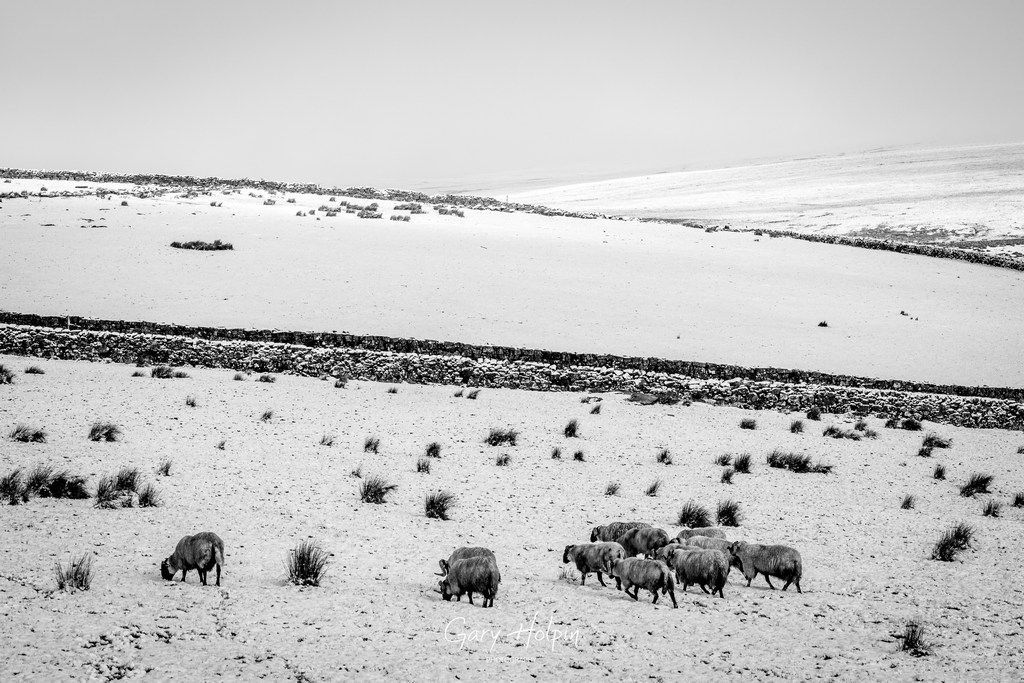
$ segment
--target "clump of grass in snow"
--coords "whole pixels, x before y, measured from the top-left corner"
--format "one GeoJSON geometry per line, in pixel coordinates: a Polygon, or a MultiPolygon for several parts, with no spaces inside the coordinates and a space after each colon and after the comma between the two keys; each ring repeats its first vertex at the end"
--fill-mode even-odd
{"type": "Polygon", "coordinates": [[[463,391],[462,389],[458,389],[453,395],[455,397],[463,397],[463,391]]]}
{"type": "Polygon", "coordinates": [[[272,419],[274,415],[274,411],[271,409],[267,409],[261,414],[260,421],[263,422],[268,422],[272,419]]]}
{"type": "Polygon", "coordinates": [[[19,424],[10,433],[9,438],[15,441],[25,443],[46,443],[46,432],[42,429],[29,427],[26,425],[19,424]]]}
{"type": "Polygon", "coordinates": [[[427,495],[425,501],[425,513],[428,518],[433,518],[443,520],[449,520],[449,510],[455,505],[455,496],[449,492],[443,491],[438,491],[427,495]]]}
{"type": "Polygon", "coordinates": [[[382,477],[378,475],[371,475],[363,480],[359,488],[360,499],[364,502],[375,504],[382,504],[386,502],[386,498],[389,493],[397,488],[397,485],[391,484],[382,477]]]}
{"type": "Polygon", "coordinates": [[[122,432],[118,426],[112,423],[100,422],[92,424],[88,435],[88,439],[95,442],[115,442],[120,439],[122,432]]]}
{"type": "Polygon", "coordinates": [[[985,503],[982,509],[983,516],[998,517],[1000,516],[1002,508],[1002,504],[995,500],[990,500],[985,503]]]}
{"type": "Polygon", "coordinates": [[[469,391],[466,395],[466,398],[472,400],[476,400],[480,392],[479,389],[469,391]]]}
{"type": "Polygon", "coordinates": [[[23,486],[21,468],[16,468],[0,479],[0,499],[4,500],[10,505],[17,505],[23,502],[27,502],[28,496],[23,486]]]}
{"type": "Polygon", "coordinates": [[[436,442],[432,442],[426,446],[426,456],[433,458],[440,458],[441,450],[442,447],[440,443],[436,442]]]}
{"type": "Polygon", "coordinates": [[[197,399],[193,396],[187,396],[185,401],[186,407],[193,407],[193,408],[197,406],[197,399]]]}
{"type": "Polygon", "coordinates": [[[914,620],[909,620],[905,626],[900,649],[914,656],[924,656],[930,653],[930,647],[924,642],[924,626],[914,620]]]}
{"type": "Polygon", "coordinates": [[[661,480],[656,480],[647,487],[645,495],[653,497],[657,496],[661,488],[662,484],[661,480]]]}
{"type": "Polygon", "coordinates": [[[767,458],[767,464],[771,467],[776,468],[787,469],[796,473],[821,473],[825,474],[830,473],[833,468],[833,465],[813,464],[809,456],[790,452],[788,453],[782,451],[776,450],[770,453],[767,458]]]}
{"type": "Polygon", "coordinates": [[[276,382],[276,377],[272,375],[268,374],[262,374],[257,377],[258,382],[268,383],[272,383],[276,382]]]}
{"type": "Polygon", "coordinates": [[[585,460],[584,452],[581,450],[576,450],[573,455],[573,461],[584,462],[585,460]]]}
{"type": "Polygon", "coordinates": [[[914,509],[916,501],[914,495],[906,494],[902,500],[901,505],[901,509],[914,509]]]}
{"type": "Polygon", "coordinates": [[[431,461],[428,457],[420,457],[417,461],[416,468],[417,473],[430,473],[431,461]]]}
{"type": "Polygon", "coordinates": [[[977,493],[988,493],[991,484],[994,478],[992,475],[974,473],[964,485],[960,488],[960,495],[964,497],[971,497],[977,493]]]}
{"type": "Polygon", "coordinates": [[[374,436],[370,436],[365,439],[364,442],[363,452],[365,453],[370,452],[375,454],[379,453],[380,439],[374,436]]]}
{"type": "Polygon", "coordinates": [[[736,472],[750,474],[750,469],[751,455],[748,453],[744,453],[736,457],[733,463],[733,467],[736,472]]]}
{"type": "Polygon", "coordinates": [[[46,372],[38,366],[33,365],[26,368],[24,372],[27,374],[43,375],[46,372]]]}
{"type": "Polygon", "coordinates": [[[831,425],[823,431],[823,436],[830,437],[837,439],[848,439],[858,441],[862,438],[861,434],[854,430],[845,430],[833,425],[831,425]]]}
{"type": "Polygon", "coordinates": [[[723,470],[721,477],[721,483],[727,484],[731,484],[735,471],[733,468],[730,467],[723,470]]]}
{"type": "Polygon", "coordinates": [[[797,419],[792,421],[790,427],[791,433],[803,433],[804,429],[804,425],[801,420],[797,419]]]}
{"type": "Polygon", "coordinates": [[[941,437],[933,432],[925,436],[922,442],[922,448],[934,448],[945,449],[950,448],[952,443],[951,439],[941,437]]]}
{"type": "Polygon", "coordinates": [[[161,499],[155,487],[151,484],[146,484],[138,493],[139,507],[155,507],[160,505],[161,499]]]}
{"type": "Polygon", "coordinates": [[[289,554],[287,562],[288,578],[291,583],[300,586],[319,586],[324,576],[329,559],[329,554],[320,547],[315,541],[306,540],[299,543],[289,554]]]}
{"type": "Polygon", "coordinates": [[[165,477],[170,476],[170,471],[173,463],[169,460],[163,460],[159,465],[157,469],[157,474],[165,477]]]}
{"type": "Polygon", "coordinates": [[[740,421],[739,425],[741,429],[755,430],[757,426],[756,420],[752,418],[745,418],[740,421]]]}
{"type": "Polygon", "coordinates": [[[396,394],[399,392],[398,391],[397,387],[392,386],[387,389],[387,393],[390,394],[396,394]]]}
{"type": "Polygon", "coordinates": [[[616,482],[611,482],[606,485],[605,494],[607,496],[613,496],[617,495],[620,489],[620,483],[616,482]]]}
{"type": "Polygon", "coordinates": [[[510,461],[510,456],[507,454],[499,454],[496,459],[496,466],[507,466],[510,461]]]}
{"type": "Polygon", "coordinates": [[[669,450],[664,448],[659,451],[657,458],[657,462],[661,464],[667,465],[671,465],[673,461],[671,454],[669,450]]]}
{"type": "Polygon", "coordinates": [[[571,566],[561,568],[559,575],[559,581],[561,581],[572,584],[577,584],[579,580],[579,576],[571,566]]]}
{"type": "Polygon", "coordinates": [[[1014,507],[1024,507],[1024,492],[1019,492],[1014,495],[1012,506],[1014,507]]]}
{"type": "Polygon", "coordinates": [[[739,503],[732,500],[725,500],[718,503],[716,514],[718,524],[722,526],[739,526],[743,516],[741,512],[739,503]]]}
{"type": "Polygon", "coordinates": [[[936,464],[935,468],[933,472],[933,478],[939,480],[944,480],[946,477],[946,468],[941,464],[936,464]]]}
{"type": "Polygon", "coordinates": [[[560,448],[554,446],[551,453],[551,458],[553,459],[560,460],[562,456],[562,452],[560,448]]]}
{"type": "Polygon", "coordinates": [[[719,456],[715,459],[714,464],[721,466],[727,466],[731,465],[732,461],[732,454],[724,454],[719,456]]]}
{"type": "Polygon", "coordinates": [[[578,436],[578,421],[572,418],[566,425],[563,431],[565,438],[574,438],[578,436]]]}
{"type": "Polygon", "coordinates": [[[815,406],[810,407],[805,414],[806,419],[814,421],[819,421],[821,417],[821,409],[815,406]]]}
{"type": "Polygon", "coordinates": [[[943,561],[953,561],[960,553],[973,547],[975,537],[975,533],[973,528],[961,522],[953,526],[942,535],[933,548],[932,559],[943,561]]]}
{"type": "Polygon", "coordinates": [[[14,380],[14,376],[12,372],[4,365],[0,364],[0,385],[5,385],[12,384],[14,380]]]}
{"type": "Polygon", "coordinates": [[[57,561],[55,565],[55,577],[58,590],[63,591],[67,590],[72,592],[89,590],[93,577],[92,554],[86,554],[71,560],[66,566],[57,561]]]}
{"type": "Polygon", "coordinates": [[[511,446],[515,446],[519,435],[517,431],[512,429],[496,429],[492,428],[485,439],[485,443],[492,446],[498,446],[503,444],[507,444],[511,446]]]}
{"type": "Polygon", "coordinates": [[[335,436],[331,434],[323,434],[320,440],[320,446],[330,447],[334,445],[335,436]]]}
{"type": "Polygon", "coordinates": [[[694,501],[691,500],[684,504],[677,516],[677,525],[689,528],[705,527],[710,526],[710,515],[707,509],[694,501]]]}

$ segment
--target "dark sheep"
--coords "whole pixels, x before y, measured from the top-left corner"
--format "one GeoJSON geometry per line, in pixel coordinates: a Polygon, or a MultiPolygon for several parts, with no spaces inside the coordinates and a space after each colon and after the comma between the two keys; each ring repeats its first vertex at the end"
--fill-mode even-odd
{"type": "Polygon", "coordinates": [[[686,543],[687,539],[697,536],[726,539],[727,537],[725,531],[718,527],[699,527],[681,530],[676,536],[676,540],[681,543],[686,543]]]}
{"type": "Polygon", "coordinates": [[[585,585],[585,579],[588,573],[595,572],[601,585],[606,586],[602,573],[611,573],[611,566],[614,561],[624,559],[625,552],[622,546],[615,542],[601,542],[599,543],[570,545],[566,546],[563,555],[563,563],[575,562],[577,568],[581,573],[581,585],[585,585]]]}
{"type": "Polygon", "coordinates": [[[764,575],[769,587],[774,590],[770,578],[775,577],[786,581],[782,589],[784,592],[791,583],[795,583],[798,593],[802,592],[800,584],[802,573],[802,561],[799,552],[791,547],[780,545],[765,545],[753,544],[737,541],[730,545],[730,554],[737,561],[749,588],[753,579],[760,573],[764,575]]]}
{"type": "Polygon", "coordinates": [[[188,570],[193,569],[197,570],[202,585],[207,585],[207,572],[216,566],[216,586],[220,586],[221,570],[224,560],[224,545],[219,536],[211,532],[203,532],[190,536],[185,536],[179,541],[173,554],[161,563],[161,576],[168,581],[173,579],[177,571],[182,571],[181,581],[185,582],[188,570]]]}
{"type": "Polygon", "coordinates": [[[496,563],[496,558],[492,550],[482,547],[461,547],[453,551],[448,560],[439,560],[439,564],[442,571],[436,575],[445,577],[448,573],[450,565],[456,561],[473,557],[488,557],[496,563]]]}
{"type": "Polygon", "coordinates": [[[616,578],[619,588],[635,600],[638,600],[638,592],[641,587],[653,593],[653,604],[657,603],[660,590],[662,594],[668,594],[671,598],[674,608],[678,607],[674,593],[675,581],[671,572],[666,564],[660,561],[635,558],[628,558],[613,562],[611,575],[616,578]],[[630,588],[634,589],[633,594],[629,592],[630,588]]]}
{"type": "Polygon", "coordinates": [[[665,530],[649,527],[640,527],[629,530],[618,539],[625,551],[627,558],[642,554],[649,558],[654,556],[657,550],[671,542],[665,530]]]}
{"type": "Polygon", "coordinates": [[[452,597],[461,598],[461,594],[468,593],[470,604],[474,604],[473,599],[473,592],[480,593],[484,599],[483,607],[493,607],[494,601],[500,581],[500,573],[494,559],[484,556],[476,556],[452,562],[449,566],[447,576],[440,581],[438,591],[445,601],[450,601],[452,597]]]}
{"type": "Polygon", "coordinates": [[[628,531],[635,528],[642,528],[651,527],[650,523],[632,521],[630,522],[614,522],[607,525],[593,527],[590,540],[592,542],[602,541],[607,542],[618,542],[618,539],[628,531]]]}
{"type": "Polygon", "coordinates": [[[677,583],[681,583],[685,592],[691,584],[697,584],[704,593],[717,594],[724,599],[723,587],[726,583],[730,567],[730,556],[723,552],[718,550],[679,548],[672,551],[668,557],[668,563],[675,571],[677,583]]]}

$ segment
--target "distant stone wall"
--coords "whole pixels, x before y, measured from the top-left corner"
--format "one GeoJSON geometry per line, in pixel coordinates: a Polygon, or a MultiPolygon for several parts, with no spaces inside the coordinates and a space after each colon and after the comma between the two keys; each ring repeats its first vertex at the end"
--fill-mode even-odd
{"type": "Polygon", "coordinates": [[[661,373],[704,379],[740,379],[763,382],[802,383],[822,385],[992,398],[1024,402],[1024,389],[1019,388],[943,385],[774,368],[764,368],[652,358],[563,352],[500,346],[486,346],[440,341],[349,334],[201,327],[145,322],[95,319],[72,316],[44,316],[0,311],[0,324],[22,325],[82,330],[179,336],[209,340],[269,342],[318,348],[323,347],[455,356],[473,359],[492,359],[510,362],[529,362],[561,368],[580,366],[661,373]]]}
{"type": "Polygon", "coordinates": [[[134,331],[94,331],[0,324],[0,353],[70,360],[103,361],[149,365],[162,364],[231,369],[258,372],[283,372],[307,376],[341,376],[372,381],[464,385],[538,390],[607,391],[675,391],[691,399],[755,409],[803,411],[814,405],[826,412],[880,416],[908,416],[959,426],[1024,430],[1024,402],[1006,400],[843,386],[752,380],[739,377],[724,379],[689,376],[652,369],[586,365],[560,365],[539,361],[465,355],[287,343],[254,340],[156,334],[134,331]]]}

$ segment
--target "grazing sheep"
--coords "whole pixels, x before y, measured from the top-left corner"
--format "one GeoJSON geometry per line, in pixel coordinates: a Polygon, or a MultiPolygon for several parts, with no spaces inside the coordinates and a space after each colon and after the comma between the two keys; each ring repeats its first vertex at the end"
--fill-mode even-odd
{"type": "Polygon", "coordinates": [[[656,604],[659,596],[658,591],[670,595],[674,608],[678,607],[674,591],[675,583],[672,573],[666,564],[659,561],[634,558],[613,561],[611,574],[617,581],[617,586],[633,599],[638,601],[638,592],[641,587],[653,593],[652,603],[656,604]],[[635,589],[631,595],[629,591],[631,587],[635,589]]]}
{"type": "Polygon", "coordinates": [[[650,559],[659,548],[668,544],[670,540],[667,533],[661,529],[649,527],[641,527],[632,529],[619,537],[618,541],[624,549],[627,557],[632,557],[641,553],[650,559]]]}
{"type": "Polygon", "coordinates": [[[468,593],[470,604],[474,604],[473,599],[473,592],[482,593],[484,600],[483,607],[493,607],[494,601],[500,581],[500,573],[496,563],[492,557],[482,556],[477,556],[454,561],[448,566],[448,575],[439,582],[439,592],[445,601],[450,601],[452,597],[461,598],[462,593],[468,593]]]}
{"type": "Polygon", "coordinates": [[[672,552],[678,549],[688,548],[689,546],[673,541],[668,544],[658,549],[654,556],[654,559],[669,564],[669,558],[672,552]]]}
{"type": "Polygon", "coordinates": [[[460,547],[454,551],[447,560],[439,560],[439,564],[442,572],[437,574],[439,576],[446,576],[449,571],[450,565],[456,561],[473,557],[488,557],[496,563],[496,559],[494,554],[491,550],[481,547],[460,547]]]}
{"type": "Polygon", "coordinates": [[[605,542],[617,542],[619,537],[623,535],[628,531],[635,528],[644,528],[652,526],[649,523],[632,521],[634,522],[614,522],[610,524],[602,526],[597,526],[593,528],[590,540],[592,542],[602,541],[605,542]]]}
{"type": "Polygon", "coordinates": [[[749,587],[753,579],[760,573],[764,575],[769,587],[775,590],[769,578],[773,576],[785,581],[784,592],[791,583],[795,583],[798,593],[802,592],[800,585],[802,573],[802,560],[798,551],[788,546],[751,544],[738,541],[730,545],[730,555],[738,562],[749,587]]]}
{"type": "Polygon", "coordinates": [[[181,582],[185,582],[188,570],[194,569],[198,572],[202,585],[207,585],[207,572],[215,566],[216,570],[216,586],[220,586],[221,570],[224,560],[224,545],[219,536],[211,532],[203,532],[190,536],[185,536],[179,541],[173,554],[161,563],[161,575],[166,580],[172,580],[177,571],[181,570],[182,574],[181,582]]]}
{"type": "Polygon", "coordinates": [[[713,595],[717,592],[720,597],[724,598],[723,588],[726,582],[730,568],[730,557],[721,550],[680,548],[671,552],[668,557],[668,563],[675,571],[677,583],[682,583],[684,593],[692,583],[699,585],[702,591],[713,595]],[[708,586],[712,587],[709,592],[708,586]]]}
{"type": "Polygon", "coordinates": [[[581,573],[581,585],[585,585],[585,579],[588,573],[595,572],[601,585],[606,586],[602,573],[610,573],[612,562],[625,558],[625,551],[619,543],[613,542],[599,542],[601,543],[570,545],[566,546],[563,555],[563,563],[575,562],[577,568],[581,573]]]}
{"type": "Polygon", "coordinates": [[[728,540],[721,538],[717,538],[702,536],[695,536],[688,539],[684,544],[692,547],[704,549],[712,549],[721,551],[728,554],[731,544],[728,540]]]}
{"type": "Polygon", "coordinates": [[[727,537],[725,531],[717,527],[700,527],[680,530],[675,539],[681,543],[686,543],[687,539],[697,536],[726,539],[727,537]]]}

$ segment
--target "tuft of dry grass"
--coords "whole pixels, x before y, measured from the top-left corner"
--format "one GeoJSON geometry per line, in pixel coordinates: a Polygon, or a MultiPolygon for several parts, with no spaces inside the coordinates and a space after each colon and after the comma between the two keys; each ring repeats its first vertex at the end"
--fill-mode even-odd
{"type": "Polygon", "coordinates": [[[944,465],[940,464],[936,464],[933,473],[933,478],[939,480],[944,480],[946,477],[946,469],[944,465]]]}
{"type": "Polygon", "coordinates": [[[45,430],[40,428],[33,428],[19,423],[12,431],[9,435],[10,439],[18,442],[27,443],[45,443],[47,436],[45,430]]]}
{"type": "Polygon", "coordinates": [[[508,465],[510,461],[510,456],[507,454],[499,454],[496,459],[495,464],[500,467],[503,467],[508,465]]]}
{"type": "Polygon", "coordinates": [[[332,447],[334,443],[336,437],[332,434],[323,434],[320,440],[320,445],[327,447],[332,447]]]}
{"type": "Polygon", "coordinates": [[[743,454],[736,456],[733,463],[733,467],[737,473],[742,473],[749,474],[750,472],[751,455],[748,453],[743,453],[743,454]]]}
{"type": "Polygon", "coordinates": [[[585,462],[585,457],[583,450],[578,450],[573,453],[573,460],[579,462],[585,462]]]}
{"type": "Polygon", "coordinates": [[[564,428],[563,433],[566,438],[574,438],[578,437],[578,421],[575,419],[573,419],[568,422],[564,428]]]}
{"type": "Polygon", "coordinates": [[[719,526],[739,526],[743,518],[739,503],[732,500],[725,500],[719,502],[717,506],[716,515],[719,526]]]}
{"type": "Polygon", "coordinates": [[[168,460],[162,460],[157,469],[157,474],[165,477],[170,476],[170,473],[172,465],[172,461],[168,460]]]}
{"type": "Polygon", "coordinates": [[[12,372],[4,365],[0,364],[0,385],[6,385],[13,384],[14,380],[14,376],[12,372]]]}
{"type": "Polygon", "coordinates": [[[914,509],[916,502],[915,496],[908,494],[903,497],[901,504],[901,509],[914,509]]]}
{"type": "Polygon", "coordinates": [[[319,586],[324,577],[329,559],[329,554],[320,547],[315,541],[306,540],[299,543],[294,549],[289,552],[287,562],[288,580],[293,584],[299,586],[319,586]]]}
{"type": "Polygon", "coordinates": [[[89,590],[93,576],[92,554],[85,554],[77,558],[73,559],[66,565],[56,562],[54,570],[58,590],[72,592],[89,590]]]}
{"type": "Polygon", "coordinates": [[[191,408],[197,407],[197,401],[196,397],[190,395],[186,397],[185,402],[186,406],[191,408]]]}
{"type": "Polygon", "coordinates": [[[360,499],[364,502],[375,504],[382,504],[386,502],[386,497],[392,491],[397,489],[397,485],[392,484],[379,475],[371,475],[363,480],[360,485],[359,490],[360,499]]]}
{"type": "Polygon", "coordinates": [[[370,436],[364,440],[363,451],[365,453],[369,452],[371,453],[378,454],[380,445],[380,439],[374,436],[370,436]]]}
{"type": "Polygon", "coordinates": [[[440,443],[436,442],[432,442],[426,446],[426,456],[432,458],[440,458],[441,452],[442,447],[440,443]]]}
{"type": "Polygon", "coordinates": [[[272,419],[274,415],[274,411],[271,409],[267,409],[261,414],[260,419],[261,422],[268,422],[272,419]]]}
{"type": "Polygon", "coordinates": [[[258,376],[256,381],[264,383],[272,383],[276,382],[276,377],[272,375],[268,374],[262,374],[258,376]]]}
{"type": "Polygon", "coordinates": [[[798,419],[792,421],[790,427],[790,432],[795,434],[799,433],[803,433],[804,429],[804,422],[798,419]]]}
{"type": "Polygon", "coordinates": [[[732,454],[722,454],[715,459],[714,464],[721,466],[730,466],[732,463],[732,454]]]}
{"type": "Polygon", "coordinates": [[[750,430],[756,430],[757,426],[756,420],[752,418],[743,418],[739,424],[740,428],[750,430]]]}
{"type": "Polygon", "coordinates": [[[905,626],[902,636],[900,650],[917,657],[924,656],[930,653],[930,646],[925,642],[924,637],[925,630],[924,626],[915,620],[909,620],[905,626]]]}
{"type": "Polygon", "coordinates": [[[562,455],[562,450],[558,447],[553,447],[551,454],[551,459],[561,460],[562,455]]]}
{"type": "Polygon", "coordinates": [[[994,478],[992,475],[974,473],[964,485],[960,489],[960,495],[964,497],[971,497],[978,493],[990,493],[989,488],[994,478]]]}
{"type": "Polygon", "coordinates": [[[922,442],[922,448],[928,448],[932,449],[936,448],[941,449],[947,449],[951,447],[952,443],[951,439],[941,437],[934,433],[929,433],[924,438],[922,442]]]}
{"type": "Polygon", "coordinates": [[[692,500],[684,504],[677,516],[677,525],[684,527],[691,528],[706,527],[711,525],[711,521],[709,511],[704,507],[692,500]]]}
{"type": "Polygon", "coordinates": [[[645,491],[645,495],[653,497],[657,496],[662,486],[662,480],[655,480],[649,485],[645,491]]]}
{"type": "Polygon", "coordinates": [[[119,440],[122,434],[122,430],[116,425],[112,423],[102,422],[96,422],[90,428],[88,435],[88,440],[96,442],[115,442],[119,440]]]}
{"type": "Polygon", "coordinates": [[[611,482],[606,485],[605,494],[607,496],[613,496],[618,495],[621,486],[619,482],[611,482]]]}
{"type": "Polygon", "coordinates": [[[656,458],[657,462],[661,464],[667,465],[671,465],[673,461],[670,451],[666,448],[662,448],[659,452],[656,458]]]}
{"type": "Polygon", "coordinates": [[[428,518],[433,518],[443,520],[449,520],[449,513],[451,508],[454,507],[456,501],[455,497],[452,493],[444,491],[437,491],[427,495],[425,501],[425,513],[428,518]]]}
{"type": "Polygon", "coordinates": [[[161,505],[161,499],[155,487],[151,484],[146,484],[138,493],[139,498],[138,499],[140,507],[155,507],[161,505]]]}
{"type": "Polygon", "coordinates": [[[475,400],[478,398],[480,391],[479,389],[469,391],[466,395],[466,399],[475,400]]]}
{"type": "Polygon", "coordinates": [[[942,535],[934,547],[932,553],[932,559],[949,562],[955,560],[959,554],[973,547],[975,538],[975,530],[967,524],[961,522],[953,526],[942,535]]]}
{"type": "Polygon", "coordinates": [[[431,460],[427,457],[421,457],[417,460],[416,467],[416,472],[429,474],[431,466],[431,460]]]}
{"type": "Polygon", "coordinates": [[[721,476],[721,483],[728,484],[732,484],[732,480],[736,470],[730,467],[724,469],[721,476]]]}
{"type": "Polygon", "coordinates": [[[994,517],[998,517],[1001,515],[1002,505],[999,501],[993,500],[989,500],[983,505],[982,512],[983,516],[994,517]]]}
{"type": "Polygon", "coordinates": [[[33,365],[26,368],[24,372],[27,374],[41,375],[46,374],[44,370],[38,366],[33,365]]]}
{"type": "Polygon", "coordinates": [[[512,446],[516,446],[517,441],[519,434],[516,430],[510,429],[498,429],[492,428],[484,442],[491,446],[497,446],[505,444],[512,446]]]}

